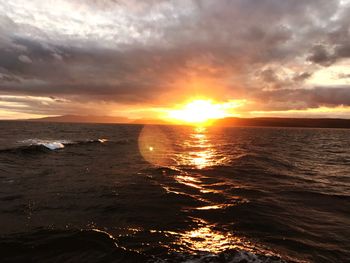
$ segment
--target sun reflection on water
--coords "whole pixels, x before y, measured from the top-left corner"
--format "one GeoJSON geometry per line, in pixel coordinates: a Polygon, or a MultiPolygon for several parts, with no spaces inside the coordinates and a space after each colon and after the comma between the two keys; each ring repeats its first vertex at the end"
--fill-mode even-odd
{"type": "Polygon", "coordinates": [[[232,232],[218,225],[210,223],[203,219],[196,217],[200,214],[216,213],[228,208],[248,201],[239,196],[234,196],[229,192],[232,187],[238,187],[229,180],[214,176],[206,175],[202,170],[213,167],[226,164],[229,157],[221,153],[222,151],[218,145],[220,138],[214,133],[210,133],[207,127],[197,127],[187,133],[188,130],[181,130],[177,133],[171,133],[171,130],[164,130],[164,128],[151,126],[152,127],[144,127],[139,138],[139,146],[140,152],[145,160],[154,165],[168,167],[173,173],[165,173],[160,180],[159,185],[168,193],[179,195],[195,200],[194,204],[185,205],[181,208],[181,212],[188,213],[188,218],[191,222],[191,228],[177,231],[161,231],[161,232],[174,238],[173,244],[175,248],[184,251],[191,251],[195,253],[205,252],[218,253],[231,249],[243,249],[247,251],[254,251],[254,246],[250,243],[237,236],[232,232]],[[197,214],[195,219],[193,213],[197,214]]]}
{"type": "Polygon", "coordinates": [[[176,244],[187,249],[189,249],[195,252],[202,252],[219,253],[226,250],[231,249],[253,249],[253,246],[248,242],[247,242],[227,231],[223,232],[215,229],[215,225],[210,224],[204,220],[196,218],[194,220],[198,225],[198,227],[183,233],[178,233],[179,237],[176,244]]]}
{"type": "Polygon", "coordinates": [[[188,166],[193,167],[197,169],[203,169],[208,167],[222,164],[225,160],[225,158],[220,157],[217,150],[211,142],[207,134],[208,133],[207,128],[203,127],[196,127],[193,132],[188,139],[183,142],[183,147],[186,149],[176,155],[177,164],[180,166],[188,166]]]}
{"type": "Polygon", "coordinates": [[[183,137],[171,136],[171,131],[168,131],[161,127],[155,126],[145,126],[140,133],[138,141],[139,151],[145,160],[154,165],[168,167],[177,169],[185,167],[188,168],[202,169],[223,164],[228,160],[228,158],[219,154],[219,150],[215,144],[215,139],[209,137],[209,133],[206,127],[195,127],[193,131],[188,136],[188,134],[183,137]],[[178,150],[174,151],[177,144],[180,148],[178,150]]]}
{"type": "Polygon", "coordinates": [[[201,182],[201,180],[192,176],[183,174],[184,175],[177,175],[175,178],[176,181],[180,183],[194,188],[201,189],[202,189],[201,182]]]}

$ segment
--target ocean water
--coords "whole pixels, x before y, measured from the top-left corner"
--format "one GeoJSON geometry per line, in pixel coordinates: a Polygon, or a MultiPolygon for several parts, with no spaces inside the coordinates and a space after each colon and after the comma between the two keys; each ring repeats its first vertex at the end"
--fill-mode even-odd
{"type": "Polygon", "coordinates": [[[329,129],[265,128],[233,128],[162,126],[33,123],[27,122],[0,122],[0,262],[267,262],[350,262],[350,130],[329,129]]]}

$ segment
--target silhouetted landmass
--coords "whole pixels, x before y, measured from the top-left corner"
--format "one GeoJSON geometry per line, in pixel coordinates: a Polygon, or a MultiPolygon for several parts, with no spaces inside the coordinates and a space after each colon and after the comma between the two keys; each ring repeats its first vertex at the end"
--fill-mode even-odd
{"type": "Polygon", "coordinates": [[[84,116],[76,115],[62,115],[64,116],[48,117],[36,119],[29,119],[29,121],[44,122],[58,122],[77,123],[129,123],[130,119],[123,117],[102,116],[94,116],[88,115],[84,116]]]}
{"type": "Polygon", "coordinates": [[[350,119],[338,119],[322,118],[318,119],[306,118],[286,118],[264,117],[259,118],[227,118],[215,121],[215,124],[221,126],[246,126],[251,127],[249,126],[272,127],[298,127],[319,128],[350,128],[350,119]]]}
{"type": "MultiPolygon", "coordinates": [[[[316,118],[284,118],[272,117],[250,118],[240,118],[235,117],[231,118],[226,118],[214,121],[214,125],[232,127],[232,126],[263,127],[296,127],[319,128],[350,128],[350,119],[316,118]]],[[[134,120],[123,117],[101,116],[91,116],[69,115],[63,115],[65,116],[48,117],[37,119],[30,119],[26,121],[45,122],[91,123],[117,123],[140,124],[169,125],[173,123],[157,119],[140,119],[134,120]]]]}
{"type": "Polygon", "coordinates": [[[171,125],[172,123],[167,122],[163,120],[155,119],[136,119],[138,120],[133,120],[133,121],[129,123],[134,124],[144,124],[161,125],[171,125]]]}

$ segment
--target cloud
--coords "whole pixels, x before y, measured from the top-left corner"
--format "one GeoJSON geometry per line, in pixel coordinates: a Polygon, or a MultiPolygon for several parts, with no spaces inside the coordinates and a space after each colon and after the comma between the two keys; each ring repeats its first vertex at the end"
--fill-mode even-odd
{"type": "Polygon", "coordinates": [[[350,73],[348,74],[340,73],[339,75],[338,73],[338,78],[341,79],[349,79],[350,77],[350,73]]]}
{"type": "Polygon", "coordinates": [[[32,61],[28,56],[24,55],[20,55],[19,57],[18,55],[18,58],[21,62],[31,64],[32,62],[32,61]]]}
{"type": "Polygon", "coordinates": [[[312,48],[311,53],[309,57],[308,58],[311,62],[326,66],[334,63],[336,59],[333,54],[330,53],[325,46],[321,45],[317,45],[313,47],[312,48]]]}
{"type": "MultiPolygon", "coordinates": [[[[150,105],[171,104],[192,94],[201,94],[215,97],[219,99],[240,98],[256,101],[255,107],[267,109],[313,107],[320,105],[348,105],[349,87],[310,87],[305,82],[319,69],[350,58],[349,29],[350,6],[340,1],[318,0],[246,0],[198,1],[186,0],[138,1],[134,0],[76,1],[45,1],[33,0],[24,5],[20,0],[0,1],[0,95],[25,96],[44,98],[57,97],[70,102],[72,110],[79,112],[81,103],[108,103],[136,105],[150,105]]],[[[26,100],[27,105],[33,113],[52,113],[52,109],[26,100]]],[[[58,115],[64,111],[64,107],[56,107],[58,115]]]]}
{"type": "Polygon", "coordinates": [[[350,106],[350,86],[335,87],[329,86],[331,87],[316,87],[309,89],[285,89],[264,91],[258,90],[253,93],[252,96],[255,100],[255,101],[259,106],[259,110],[271,111],[294,110],[301,110],[313,108],[328,107],[346,106],[350,106]]]}

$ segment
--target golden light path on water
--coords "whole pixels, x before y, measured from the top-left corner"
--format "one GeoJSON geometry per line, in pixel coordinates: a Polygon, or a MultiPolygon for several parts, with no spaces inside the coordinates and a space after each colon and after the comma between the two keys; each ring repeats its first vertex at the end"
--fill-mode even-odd
{"type": "MultiPolygon", "coordinates": [[[[217,188],[221,183],[209,184],[205,182],[206,177],[200,173],[200,170],[211,167],[225,164],[229,159],[220,155],[216,145],[212,142],[208,132],[208,128],[202,127],[194,127],[191,133],[186,132],[184,137],[179,138],[173,137],[162,128],[158,126],[145,126],[140,134],[139,141],[140,152],[145,160],[154,165],[164,167],[168,167],[179,172],[178,174],[172,175],[176,183],[185,187],[175,188],[170,185],[161,185],[167,192],[182,195],[189,195],[197,200],[207,203],[208,205],[190,208],[196,210],[209,210],[222,209],[229,206],[237,205],[238,202],[230,195],[231,203],[216,203],[211,201],[204,196],[207,194],[213,194],[226,195],[223,191],[217,188]],[[194,189],[189,192],[185,192],[186,188],[194,189]]],[[[230,231],[219,231],[215,224],[210,223],[201,218],[194,217],[190,218],[196,227],[184,232],[178,232],[164,231],[177,238],[176,245],[195,251],[202,251],[214,253],[218,253],[230,249],[239,249],[252,250],[254,246],[238,237],[234,236],[230,231]]]]}
{"type": "Polygon", "coordinates": [[[217,150],[211,142],[208,137],[207,132],[207,128],[203,127],[195,127],[193,133],[191,133],[189,138],[183,142],[184,148],[188,150],[176,154],[176,161],[178,166],[185,166],[194,167],[197,169],[202,169],[213,166],[223,164],[227,158],[219,158],[217,150]]]}
{"type": "Polygon", "coordinates": [[[178,233],[179,237],[177,244],[185,247],[190,249],[195,252],[202,251],[213,253],[219,253],[229,249],[238,249],[253,250],[254,246],[251,244],[238,237],[236,237],[229,232],[224,232],[215,230],[215,225],[209,223],[204,220],[195,217],[194,221],[198,224],[198,228],[182,233],[178,233]]]}

